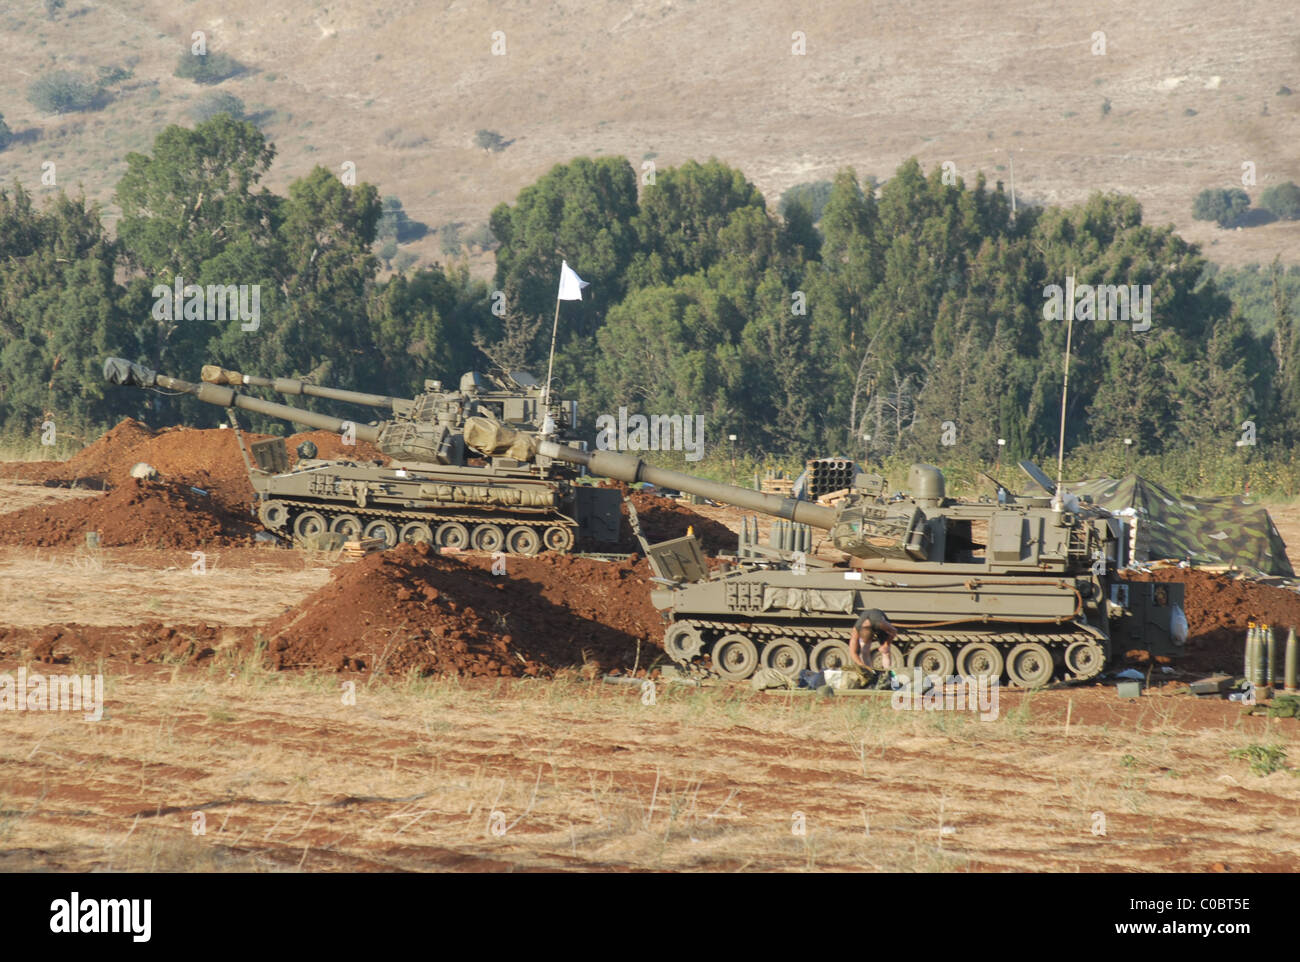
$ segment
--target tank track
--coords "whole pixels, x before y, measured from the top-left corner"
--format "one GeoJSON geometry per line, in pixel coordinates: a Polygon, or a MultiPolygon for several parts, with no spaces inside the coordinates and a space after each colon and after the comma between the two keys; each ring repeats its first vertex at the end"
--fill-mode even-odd
{"type": "MultiPolygon", "coordinates": [[[[1082,625],[1072,625],[1065,630],[1021,631],[902,630],[892,646],[893,668],[899,668],[896,660],[901,653],[907,668],[920,668],[925,675],[952,676],[994,676],[1017,687],[1036,688],[1058,681],[1083,681],[1098,676],[1110,658],[1110,643],[1099,631],[1082,625]]],[[[806,667],[816,671],[850,665],[847,643],[852,629],[846,626],[819,626],[793,623],[733,622],[680,618],[665,628],[664,651],[677,663],[687,665],[706,655],[712,659],[714,671],[727,680],[741,681],[762,667],[772,667],[794,678],[806,667]]],[[[874,667],[883,668],[878,651],[873,658],[874,667]]]]}
{"type": "Polygon", "coordinates": [[[512,516],[489,518],[474,514],[429,512],[371,507],[359,508],[352,504],[332,505],[286,498],[273,498],[261,503],[258,512],[259,520],[270,530],[297,543],[303,543],[318,532],[299,533],[298,518],[312,511],[324,519],[326,530],[333,531],[336,520],[347,515],[360,521],[363,530],[347,535],[358,538],[374,522],[388,522],[396,538],[383,534],[389,548],[401,540],[419,540],[451,547],[530,556],[545,551],[568,554],[575,546],[578,524],[566,518],[547,517],[535,518],[512,516]],[[478,539],[485,536],[478,529],[493,526],[500,534],[499,544],[479,543],[478,539]],[[403,537],[403,533],[417,525],[427,527],[429,536],[403,537]],[[266,509],[273,505],[283,509],[283,519],[276,525],[266,509]],[[462,530],[451,539],[437,537],[451,525],[460,526],[462,530]],[[515,533],[521,529],[532,533],[532,539],[515,533]]]}

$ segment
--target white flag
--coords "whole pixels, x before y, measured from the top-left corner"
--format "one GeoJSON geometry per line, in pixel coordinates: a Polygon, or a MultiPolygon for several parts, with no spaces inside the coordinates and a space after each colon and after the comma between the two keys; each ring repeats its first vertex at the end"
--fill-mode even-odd
{"type": "Polygon", "coordinates": [[[584,281],[567,265],[567,261],[562,261],[561,275],[557,299],[562,300],[582,300],[581,290],[590,284],[584,281]]]}

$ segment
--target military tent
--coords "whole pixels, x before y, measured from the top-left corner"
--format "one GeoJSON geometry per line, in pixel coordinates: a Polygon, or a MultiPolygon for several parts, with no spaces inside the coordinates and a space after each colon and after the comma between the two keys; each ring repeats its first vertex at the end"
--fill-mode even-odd
{"type": "Polygon", "coordinates": [[[1207,498],[1179,497],[1153,482],[1132,473],[1122,479],[1106,478],[1066,484],[1067,491],[1079,497],[1089,496],[1094,503],[1126,518],[1130,524],[1129,558],[1138,562],[1164,559],[1185,560],[1201,565],[1232,565],[1256,573],[1289,578],[1295,576],[1283,541],[1268,512],[1261,505],[1239,496],[1207,498]]]}

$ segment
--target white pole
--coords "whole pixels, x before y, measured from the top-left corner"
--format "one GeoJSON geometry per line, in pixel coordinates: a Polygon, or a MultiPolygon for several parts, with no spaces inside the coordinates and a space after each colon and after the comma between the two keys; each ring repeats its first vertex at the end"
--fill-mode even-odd
{"type": "Polygon", "coordinates": [[[560,306],[560,299],[557,297],[549,359],[548,364],[548,371],[545,391],[543,397],[543,403],[545,408],[549,410],[553,365],[556,343],[556,339],[558,327],[558,318],[560,306]]]}
{"type": "Polygon", "coordinates": [[[1057,500],[1062,499],[1063,479],[1063,462],[1066,419],[1066,408],[1068,397],[1068,384],[1072,335],[1072,326],[1074,311],[1074,293],[1075,281],[1071,273],[1066,279],[1067,327],[1067,342],[1065,354],[1060,431],[1058,446],[1058,459],[1057,500]]]}

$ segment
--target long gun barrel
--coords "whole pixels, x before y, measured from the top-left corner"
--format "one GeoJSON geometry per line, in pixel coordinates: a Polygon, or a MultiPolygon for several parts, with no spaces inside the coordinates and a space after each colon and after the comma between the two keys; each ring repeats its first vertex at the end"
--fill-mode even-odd
{"type": "Polygon", "coordinates": [[[320,386],[304,380],[292,378],[273,378],[244,374],[214,365],[205,365],[201,372],[202,381],[209,384],[222,385],[264,387],[285,395],[303,395],[347,402],[370,407],[387,408],[397,414],[409,414],[414,402],[410,399],[320,386]]]}
{"type": "Polygon", "coordinates": [[[356,440],[375,442],[380,438],[381,428],[364,425],[293,407],[244,396],[227,386],[209,383],[196,384],[159,374],[143,366],[118,358],[107,358],[104,367],[105,378],[109,383],[144,388],[158,387],[191,395],[204,402],[224,407],[232,407],[280,418],[312,428],[343,433],[349,424],[354,427],[356,440]]]}
{"type": "Polygon", "coordinates": [[[607,451],[588,452],[553,442],[543,441],[537,445],[537,453],[543,456],[583,466],[594,474],[630,483],[645,481],[659,486],[678,490],[754,511],[828,530],[835,526],[839,515],[836,509],[699,478],[679,472],[654,467],[633,456],[607,451]]]}

